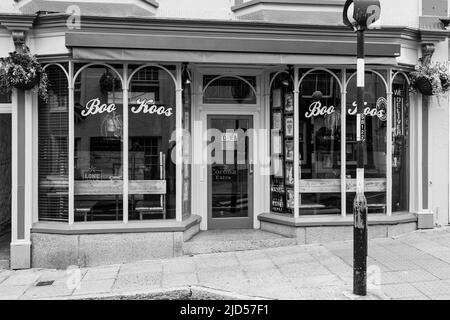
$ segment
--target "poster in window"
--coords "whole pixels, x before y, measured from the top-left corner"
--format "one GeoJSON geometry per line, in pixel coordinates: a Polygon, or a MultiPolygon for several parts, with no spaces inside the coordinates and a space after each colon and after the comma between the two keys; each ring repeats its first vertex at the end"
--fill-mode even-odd
{"type": "Polygon", "coordinates": [[[290,93],[285,95],[285,112],[288,113],[293,113],[294,109],[294,98],[292,93],[290,93]]]}
{"type": "Polygon", "coordinates": [[[293,117],[286,117],[285,120],[285,136],[291,138],[294,136],[294,122],[293,117]]]}
{"type": "Polygon", "coordinates": [[[283,107],[282,106],[282,94],[281,89],[275,89],[274,91],[273,89],[273,94],[272,99],[273,97],[272,106],[274,109],[283,107]]]}
{"type": "Polygon", "coordinates": [[[288,161],[293,161],[294,159],[294,141],[292,140],[289,140],[285,141],[285,160],[288,161]]]}
{"type": "Polygon", "coordinates": [[[282,138],[280,134],[275,131],[272,135],[272,154],[276,155],[280,155],[283,153],[282,150],[282,138]]]}
{"type": "Polygon", "coordinates": [[[286,185],[294,185],[294,179],[293,164],[289,163],[286,164],[286,168],[285,181],[286,185]]]}
{"type": "Polygon", "coordinates": [[[282,129],[282,113],[280,112],[276,112],[274,113],[273,114],[273,129],[281,131],[282,129]]]}
{"type": "Polygon", "coordinates": [[[272,170],[274,177],[279,178],[284,178],[284,174],[283,161],[279,158],[274,158],[272,162],[272,170]]]}
{"type": "Polygon", "coordinates": [[[289,188],[290,189],[286,189],[287,203],[287,208],[292,209],[294,209],[294,203],[295,205],[294,196],[294,190],[289,188]]]}

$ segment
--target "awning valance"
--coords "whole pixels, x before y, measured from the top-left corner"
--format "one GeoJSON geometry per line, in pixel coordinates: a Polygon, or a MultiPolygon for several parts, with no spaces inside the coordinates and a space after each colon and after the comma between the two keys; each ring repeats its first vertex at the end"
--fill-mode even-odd
{"type": "MultiPolygon", "coordinates": [[[[207,63],[240,64],[291,64],[331,66],[344,65],[356,65],[356,58],[351,56],[315,55],[301,54],[282,54],[260,53],[209,52],[201,51],[146,50],[140,49],[121,49],[89,48],[72,48],[73,58],[77,60],[100,61],[110,61],[145,62],[152,61],[175,62],[207,63]]],[[[393,66],[397,65],[397,59],[394,57],[368,57],[365,62],[370,65],[386,65],[393,66]]]]}

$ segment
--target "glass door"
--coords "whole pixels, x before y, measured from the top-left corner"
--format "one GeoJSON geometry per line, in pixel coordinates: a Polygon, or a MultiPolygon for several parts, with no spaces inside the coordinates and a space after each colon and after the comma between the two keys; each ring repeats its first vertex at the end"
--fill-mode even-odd
{"type": "Polygon", "coordinates": [[[253,164],[251,163],[249,129],[253,128],[253,116],[248,116],[209,115],[208,121],[208,229],[238,229],[253,228],[253,164]]]}

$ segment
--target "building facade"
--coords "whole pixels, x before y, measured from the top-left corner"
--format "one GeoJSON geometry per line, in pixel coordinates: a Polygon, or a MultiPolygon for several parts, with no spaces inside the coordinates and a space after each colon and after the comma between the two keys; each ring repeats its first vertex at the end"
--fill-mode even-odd
{"type": "MultiPolygon", "coordinates": [[[[183,244],[202,230],[225,229],[260,229],[297,239],[298,244],[352,239],[352,203],[356,190],[356,81],[355,34],[341,23],[344,0],[208,1],[142,0],[98,1],[25,0],[2,4],[0,18],[0,57],[25,44],[44,66],[49,78],[49,101],[42,101],[33,90],[17,90],[0,98],[1,149],[0,227],[11,228],[11,268],[86,266],[183,255],[183,244]]],[[[449,225],[449,99],[410,94],[408,74],[424,58],[442,62],[449,61],[448,1],[415,0],[383,1],[380,21],[367,33],[366,86],[367,141],[365,163],[365,189],[369,207],[369,237],[386,237],[418,229],[421,217],[432,217],[435,225],[449,225]]]]}

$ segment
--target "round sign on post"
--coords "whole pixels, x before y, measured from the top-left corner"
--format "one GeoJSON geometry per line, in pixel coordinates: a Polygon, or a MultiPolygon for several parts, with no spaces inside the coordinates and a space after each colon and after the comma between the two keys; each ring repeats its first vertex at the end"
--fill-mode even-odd
{"type": "Polygon", "coordinates": [[[343,14],[343,18],[344,24],[356,31],[359,30],[367,30],[369,26],[379,20],[381,12],[381,6],[379,0],[348,0],[345,4],[343,14]]]}

